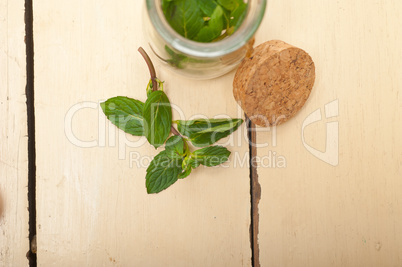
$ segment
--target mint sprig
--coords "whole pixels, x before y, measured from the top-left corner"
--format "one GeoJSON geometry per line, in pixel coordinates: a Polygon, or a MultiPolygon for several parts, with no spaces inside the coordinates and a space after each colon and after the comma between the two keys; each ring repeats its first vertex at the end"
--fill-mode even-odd
{"type": "Polygon", "coordinates": [[[165,144],[164,150],[154,157],[146,171],[146,183],[147,193],[158,193],[175,183],[178,179],[182,179],[190,175],[192,171],[201,165],[208,167],[217,166],[227,161],[232,152],[221,146],[209,146],[234,132],[243,123],[243,119],[205,119],[185,121],[176,121],[179,130],[172,126],[172,111],[170,102],[163,89],[163,82],[157,79],[155,70],[149,57],[143,49],[138,49],[144,58],[150,70],[151,77],[147,87],[147,99],[144,103],[138,100],[122,96],[114,97],[100,104],[103,111],[109,120],[120,129],[135,136],[145,136],[150,144],[157,148],[165,144]],[[191,142],[194,147],[203,147],[192,152],[187,142],[191,142]]]}

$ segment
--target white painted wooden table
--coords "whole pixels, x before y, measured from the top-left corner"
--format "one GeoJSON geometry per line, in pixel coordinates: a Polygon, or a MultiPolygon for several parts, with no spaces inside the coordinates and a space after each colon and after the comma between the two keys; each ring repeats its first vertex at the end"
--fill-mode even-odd
{"type": "MultiPolygon", "coordinates": [[[[310,53],[316,64],[316,83],[309,100],[299,114],[292,120],[278,128],[276,134],[276,146],[270,142],[268,146],[257,151],[260,158],[272,151],[286,159],[286,168],[259,168],[258,172],[262,190],[260,206],[260,260],[262,266],[402,266],[402,62],[402,1],[322,1],[314,0],[304,1],[288,0],[284,1],[270,1],[268,16],[259,32],[258,42],[268,39],[280,39],[305,49],[310,53]],[[305,127],[303,144],[303,124],[314,118],[318,108],[322,119],[305,127]]],[[[260,141],[271,141],[272,133],[262,133],[256,137],[260,141]]]]}
{"type": "MultiPolygon", "coordinates": [[[[37,134],[38,264],[42,266],[55,265],[94,266],[109,265],[132,266],[250,266],[251,251],[249,240],[250,210],[249,168],[217,168],[196,170],[188,179],[179,181],[163,193],[156,195],[147,195],[145,187],[146,164],[150,157],[157,154],[154,148],[145,143],[145,138],[133,138],[123,134],[110,124],[105,124],[98,102],[117,95],[127,96],[144,101],[146,97],[145,89],[149,79],[148,68],[137,50],[139,46],[147,46],[142,33],[142,1],[124,1],[117,4],[113,1],[93,2],[72,1],[66,2],[48,0],[34,3],[35,61],[36,72],[35,83],[37,134]],[[89,106],[71,115],[75,107],[89,106]],[[78,140],[95,142],[80,144],[78,140]]],[[[172,103],[176,104],[187,120],[198,113],[211,117],[218,115],[242,116],[233,100],[231,89],[232,74],[215,81],[196,82],[186,80],[167,72],[157,65],[159,79],[166,81],[165,90],[172,103]]],[[[241,136],[246,132],[244,127],[233,135],[232,151],[248,158],[248,142],[241,136]]],[[[174,119],[180,119],[178,111],[174,119]]]]}
{"type": "Polygon", "coordinates": [[[24,12],[24,1],[0,0],[0,266],[26,266],[28,262],[25,255],[29,251],[28,230],[28,200],[27,196],[28,172],[28,158],[27,111],[25,91],[26,81],[26,61],[24,37],[25,33],[24,12]]]}
{"type": "MultiPolygon", "coordinates": [[[[145,88],[149,78],[145,64],[137,51],[138,46],[148,47],[143,38],[141,21],[142,1],[72,1],[34,0],[36,156],[36,180],[38,266],[252,266],[249,227],[251,222],[250,173],[248,166],[240,166],[242,160],[248,160],[248,146],[245,126],[225,141],[233,153],[232,162],[225,167],[200,170],[158,195],[146,195],[144,179],[146,167],[138,159],[145,160],[158,153],[140,138],[129,137],[121,133],[103,119],[97,103],[112,96],[123,95],[145,100],[145,88]]],[[[262,191],[258,208],[259,218],[258,249],[260,266],[402,266],[402,167],[402,2],[397,0],[379,1],[270,0],[266,16],[256,37],[257,44],[267,40],[280,39],[306,50],[315,61],[317,80],[309,100],[297,116],[277,129],[258,129],[257,140],[258,178],[262,191]]],[[[1,136],[0,159],[0,266],[27,266],[25,255],[29,248],[28,234],[27,189],[28,170],[25,84],[24,1],[0,0],[0,101],[1,136]]],[[[234,73],[210,81],[196,82],[179,77],[156,64],[159,78],[166,81],[166,91],[170,99],[182,112],[175,111],[175,117],[183,116],[187,119],[200,114],[212,117],[219,115],[243,116],[233,98],[231,84],[234,73]]]]}

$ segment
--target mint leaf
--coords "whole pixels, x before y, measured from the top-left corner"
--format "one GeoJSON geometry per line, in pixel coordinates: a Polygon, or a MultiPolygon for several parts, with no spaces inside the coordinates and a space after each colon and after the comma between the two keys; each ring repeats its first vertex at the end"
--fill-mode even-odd
{"type": "Polygon", "coordinates": [[[181,172],[182,159],[172,158],[168,156],[166,151],[162,151],[153,159],[147,169],[146,180],[146,186],[148,194],[154,193],[158,193],[167,188],[178,180],[178,176],[181,172]]]}
{"type": "Polygon", "coordinates": [[[184,68],[183,63],[185,63],[188,59],[188,57],[184,55],[176,53],[169,47],[166,45],[165,44],[165,49],[170,56],[171,58],[166,60],[167,63],[171,65],[180,69],[184,68]]]}
{"type": "Polygon", "coordinates": [[[143,113],[144,119],[146,123],[144,129],[144,134],[149,142],[151,144],[156,148],[164,144],[169,135],[172,121],[172,113],[170,103],[168,98],[163,91],[153,91],[149,96],[144,105],[144,109],[143,113]]]}
{"type": "Polygon", "coordinates": [[[170,5],[173,1],[174,0],[162,0],[162,9],[164,14],[166,13],[170,5]]]}
{"type": "Polygon", "coordinates": [[[230,11],[226,10],[227,9],[223,9],[223,13],[222,17],[223,23],[223,28],[227,30],[229,29],[230,25],[231,17],[231,15],[230,11]]]}
{"type": "Polygon", "coordinates": [[[184,154],[186,149],[186,145],[182,137],[178,136],[173,136],[169,138],[166,143],[165,149],[168,155],[173,158],[173,157],[182,158],[184,154]]]}
{"type": "Polygon", "coordinates": [[[224,25],[223,22],[223,10],[221,6],[217,6],[214,11],[209,21],[208,20],[208,25],[204,26],[199,32],[195,38],[195,41],[204,42],[210,42],[212,41],[221,35],[223,30],[224,25]]]}
{"type": "MultiPolygon", "coordinates": [[[[249,5],[242,0],[161,0],[162,9],[166,19],[172,28],[178,33],[188,39],[200,42],[213,42],[218,41],[232,34],[242,23],[247,12],[247,6],[249,5]]],[[[184,59],[173,57],[168,63],[182,69],[181,63],[184,59]]]]}
{"type": "Polygon", "coordinates": [[[243,3],[238,4],[240,5],[234,9],[231,13],[231,18],[234,18],[230,20],[230,26],[233,27],[234,27],[235,31],[241,25],[247,13],[247,4],[243,3]]]}
{"type": "Polygon", "coordinates": [[[182,121],[177,122],[178,127],[178,131],[183,135],[189,137],[192,144],[197,147],[202,147],[210,145],[229,135],[233,132],[243,123],[243,119],[198,119],[200,120],[182,121]]]}
{"type": "Polygon", "coordinates": [[[127,133],[131,134],[135,136],[144,136],[144,126],[143,111],[144,103],[138,100],[132,99],[127,97],[119,96],[111,98],[100,104],[101,107],[104,113],[110,121],[120,129],[127,133]]]}
{"type": "Polygon", "coordinates": [[[161,58],[162,60],[166,62],[170,65],[180,69],[182,69],[186,66],[184,64],[188,62],[197,63],[207,63],[212,61],[210,60],[190,58],[182,54],[177,53],[172,50],[169,46],[165,45],[165,49],[167,53],[168,53],[170,57],[169,59],[165,59],[161,58]]]}
{"type": "Polygon", "coordinates": [[[227,161],[231,153],[231,152],[224,147],[220,146],[210,146],[212,147],[208,147],[198,150],[196,150],[193,154],[192,158],[193,162],[193,166],[197,166],[200,164],[205,165],[203,166],[211,167],[219,165],[227,161]]]}
{"type": "Polygon", "coordinates": [[[217,0],[218,4],[225,8],[226,9],[230,11],[232,11],[236,9],[239,5],[243,3],[244,4],[243,0],[217,0]]]}
{"type": "Polygon", "coordinates": [[[211,17],[213,13],[217,6],[217,3],[214,1],[216,0],[197,0],[198,6],[199,6],[201,10],[206,16],[211,17]]]}
{"type": "Polygon", "coordinates": [[[187,177],[191,174],[192,168],[193,167],[189,164],[184,166],[186,167],[181,169],[183,169],[183,172],[179,174],[178,178],[181,179],[183,179],[187,177]]]}
{"type": "Polygon", "coordinates": [[[189,176],[192,170],[192,169],[198,167],[199,163],[196,167],[194,167],[194,161],[191,157],[191,155],[189,155],[185,157],[182,163],[182,168],[183,172],[178,176],[180,180],[181,179],[186,178],[188,176],[189,176]]]}
{"type": "Polygon", "coordinates": [[[174,30],[181,35],[189,39],[193,39],[204,25],[203,15],[198,5],[197,0],[176,0],[171,4],[167,6],[164,11],[165,16],[167,20],[174,30]]]}

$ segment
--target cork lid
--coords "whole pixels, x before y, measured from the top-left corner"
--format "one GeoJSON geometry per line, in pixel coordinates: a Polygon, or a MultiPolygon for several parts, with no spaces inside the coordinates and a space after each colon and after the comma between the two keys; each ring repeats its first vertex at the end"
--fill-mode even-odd
{"type": "Polygon", "coordinates": [[[250,119],[257,125],[265,127],[272,125],[278,125],[285,122],[291,118],[302,108],[309,96],[313,87],[315,79],[315,65],[311,58],[306,52],[301,49],[288,44],[282,41],[274,40],[263,43],[256,47],[251,56],[244,59],[236,72],[233,84],[233,90],[235,99],[250,119]]]}

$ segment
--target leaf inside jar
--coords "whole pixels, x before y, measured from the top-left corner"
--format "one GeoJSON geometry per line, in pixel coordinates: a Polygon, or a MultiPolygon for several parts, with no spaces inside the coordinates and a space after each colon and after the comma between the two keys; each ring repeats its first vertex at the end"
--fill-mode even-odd
{"type": "Polygon", "coordinates": [[[162,9],[166,19],[170,26],[178,33],[182,36],[188,39],[199,42],[213,42],[218,41],[234,33],[239,27],[243,21],[247,12],[247,6],[249,5],[242,0],[162,0],[162,9]]]}

